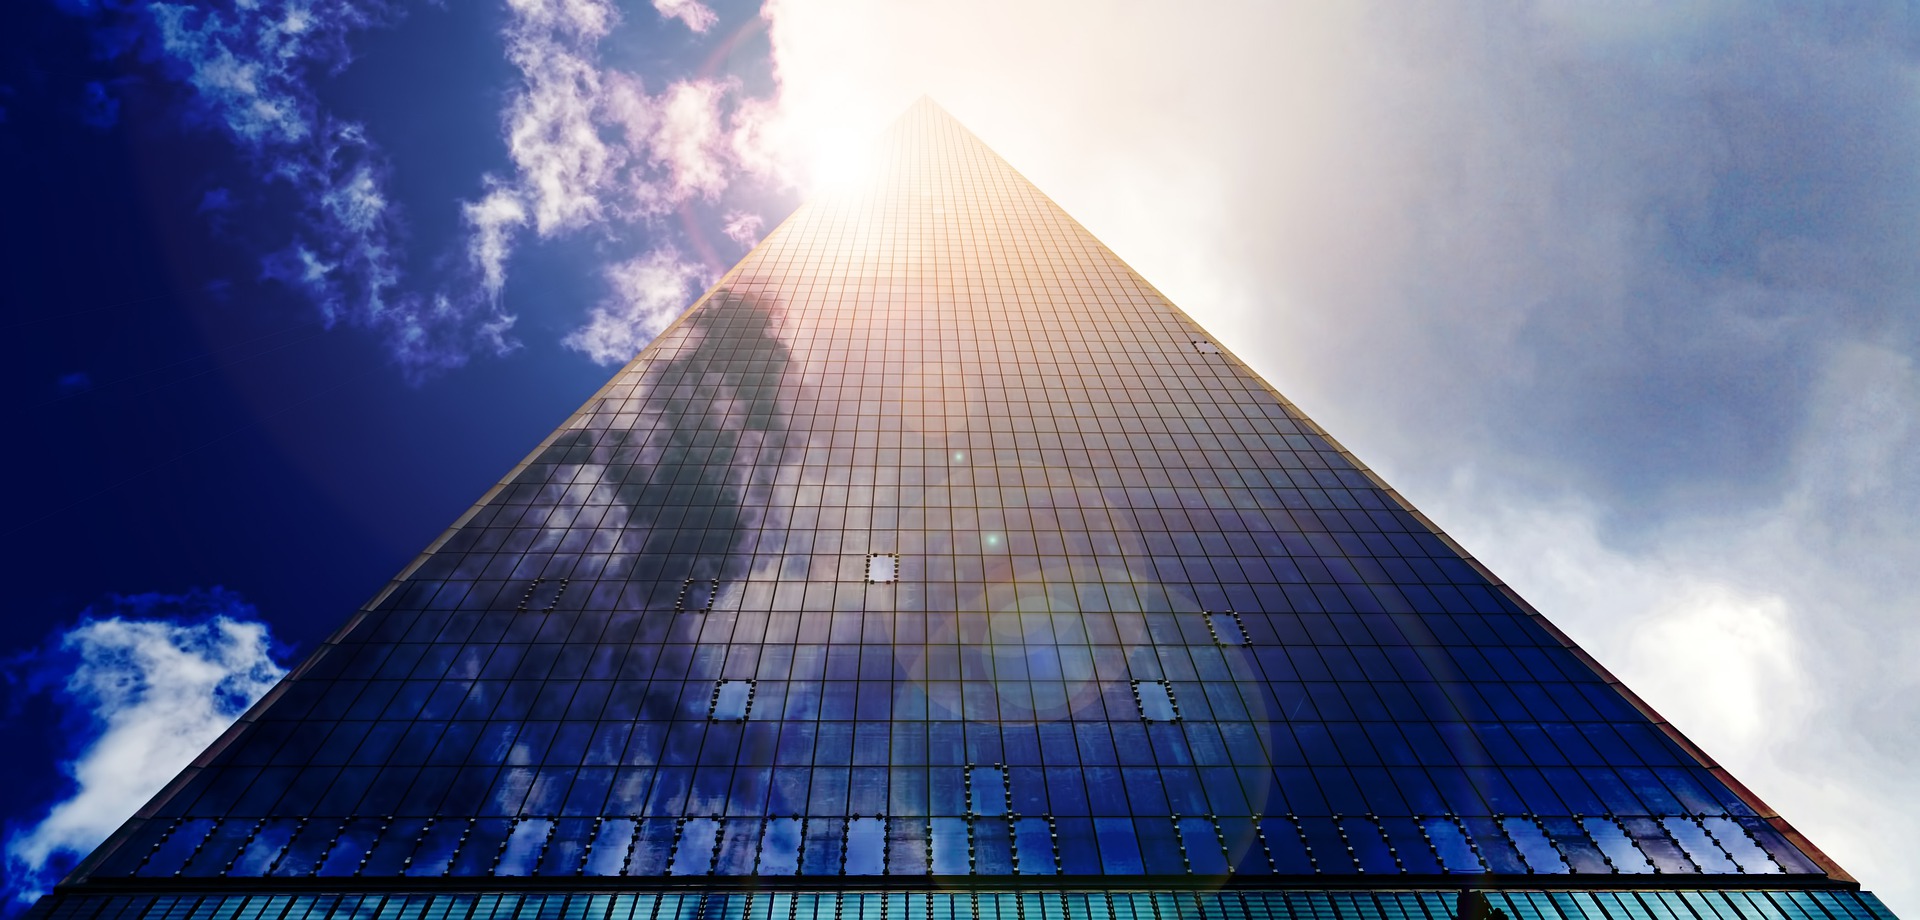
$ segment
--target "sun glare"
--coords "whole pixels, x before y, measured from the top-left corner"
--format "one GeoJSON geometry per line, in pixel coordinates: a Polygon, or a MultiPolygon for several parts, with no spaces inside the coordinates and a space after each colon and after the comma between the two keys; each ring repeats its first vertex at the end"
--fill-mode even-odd
{"type": "Polygon", "coordinates": [[[868,175],[873,159],[873,139],[870,135],[844,128],[821,130],[814,138],[808,181],[809,191],[816,193],[845,188],[859,182],[868,175]]]}

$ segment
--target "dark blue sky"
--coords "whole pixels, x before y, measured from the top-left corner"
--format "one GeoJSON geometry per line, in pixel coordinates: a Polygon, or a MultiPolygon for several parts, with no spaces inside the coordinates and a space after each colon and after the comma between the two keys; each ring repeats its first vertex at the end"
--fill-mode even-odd
{"type": "MultiPolygon", "coordinates": [[[[13,356],[1,367],[14,503],[5,517],[8,580],[16,585],[0,653],[15,660],[7,690],[8,757],[0,767],[0,817],[28,823],[69,784],[54,766],[88,735],[62,714],[33,658],[88,609],[115,612],[114,597],[224,587],[257,609],[290,661],[312,648],[605,380],[610,371],[560,342],[607,293],[599,267],[664,245],[698,253],[697,227],[729,262],[742,248],[721,234],[728,213],[743,207],[777,221],[793,203],[775,182],[688,197],[673,213],[616,220],[520,246],[497,308],[515,316],[508,349],[451,343],[427,360],[410,357],[366,307],[265,276],[292,240],[327,240],[325,223],[302,215],[323,192],[275,174],[299,149],[248,144],[192,84],[194,62],[163,48],[162,28],[144,3],[11,4],[0,18],[0,202],[0,295],[13,356]]],[[[304,71],[318,118],[355,123],[377,151],[395,298],[428,297],[470,275],[461,205],[484,194],[480,176],[515,174],[502,133],[503,108],[525,84],[500,49],[509,18],[491,3],[398,6],[351,35],[351,54],[332,52],[304,71]]],[[[764,31],[748,28],[730,55],[708,60],[757,10],[723,7],[705,35],[643,9],[618,26],[618,64],[654,87],[696,76],[733,81],[731,95],[745,98],[769,90],[764,31]]]]}

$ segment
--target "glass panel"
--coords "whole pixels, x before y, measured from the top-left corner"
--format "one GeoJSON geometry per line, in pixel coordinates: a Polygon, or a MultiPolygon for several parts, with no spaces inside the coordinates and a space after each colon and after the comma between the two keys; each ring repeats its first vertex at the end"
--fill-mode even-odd
{"type": "Polygon", "coordinates": [[[1590,838],[1616,872],[1636,874],[1655,872],[1654,866],[1640,850],[1636,848],[1623,829],[1613,821],[1602,818],[1590,818],[1580,821],[1590,838]]]}
{"type": "Polygon", "coordinates": [[[1134,681],[1133,688],[1141,718],[1151,722],[1164,722],[1176,720],[1179,716],[1173,700],[1171,683],[1164,681],[1134,681]]]}
{"type": "Polygon", "coordinates": [[[1502,826],[1518,850],[1530,871],[1537,873],[1567,873],[1570,867],[1562,858],[1543,828],[1531,820],[1520,818],[1508,818],[1502,822],[1502,826]]]}
{"type": "Polygon", "coordinates": [[[759,858],[758,873],[764,875],[792,875],[798,873],[798,856],[801,839],[801,820],[788,818],[775,818],[767,821],[763,832],[759,858]]]}
{"type": "Polygon", "coordinates": [[[753,693],[753,684],[746,680],[722,680],[716,686],[712,707],[711,718],[717,721],[745,721],[748,716],[753,693]]]}
{"type": "Polygon", "coordinates": [[[878,818],[855,818],[848,823],[844,872],[849,875],[879,875],[885,873],[886,845],[886,835],[885,822],[878,818]]]}
{"type": "Polygon", "coordinates": [[[615,876],[624,874],[638,823],[630,818],[610,818],[603,821],[593,839],[591,849],[584,863],[584,874],[591,876],[615,876]]]}
{"type": "Polygon", "coordinates": [[[1206,618],[1211,636],[1217,644],[1225,646],[1242,646],[1248,644],[1249,639],[1238,614],[1232,613],[1207,613],[1206,618]]]}

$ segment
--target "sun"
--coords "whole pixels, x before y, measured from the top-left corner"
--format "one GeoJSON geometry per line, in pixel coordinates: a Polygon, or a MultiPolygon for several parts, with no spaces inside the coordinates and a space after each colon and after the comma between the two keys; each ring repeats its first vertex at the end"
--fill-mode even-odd
{"type": "Polygon", "coordinates": [[[846,126],[823,127],[813,134],[806,186],[814,194],[842,189],[857,184],[869,175],[874,161],[874,139],[871,134],[846,126]]]}

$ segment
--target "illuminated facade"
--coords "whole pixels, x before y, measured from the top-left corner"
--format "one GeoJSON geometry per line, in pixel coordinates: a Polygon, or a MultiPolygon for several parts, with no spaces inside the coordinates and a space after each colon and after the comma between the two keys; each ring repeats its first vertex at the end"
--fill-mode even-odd
{"type": "Polygon", "coordinates": [[[869,183],[834,191],[795,213],[36,909],[59,917],[236,920],[752,917],[1447,917],[1501,910],[1516,918],[1886,918],[1886,910],[1031,185],[930,102],[919,103],[891,130],[869,183]]]}

